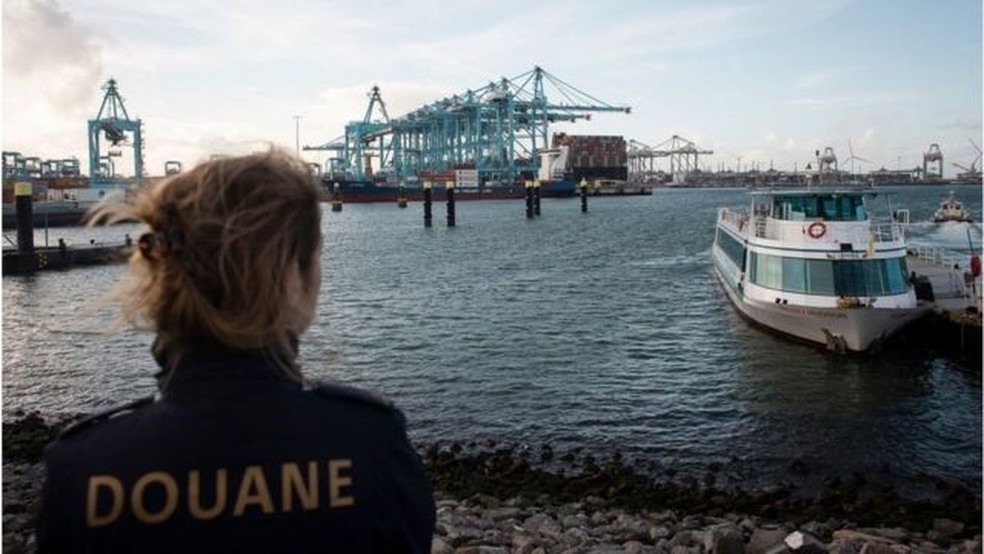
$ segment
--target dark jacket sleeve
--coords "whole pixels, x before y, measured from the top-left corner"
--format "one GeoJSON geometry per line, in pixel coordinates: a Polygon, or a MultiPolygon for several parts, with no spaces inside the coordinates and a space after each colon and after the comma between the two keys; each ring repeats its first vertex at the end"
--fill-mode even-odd
{"type": "Polygon", "coordinates": [[[66,482],[62,467],[57,461],[58,457],[50,446],[45,452],[45,480],[42,488],[41,505],[36,527],[38,551],[40,554],[66,552],[70,551],[71,539],[71,531],[69,519],[65,486],[66,482]]]}
{"type": "Polygon", "coordinates": [[[421,459],[408,440],[403,422],[403,416],[397,411],[397,424],[394,429],[395,435],[387,452],[384,467],[388,468],[388,475],[392,485],[392,507],[395,521],[398,521],[402,536],[401,545],[393,545],[399,550],[426,553],[430,552],[435,527],[436,513],[432,487],[421,459]]]}

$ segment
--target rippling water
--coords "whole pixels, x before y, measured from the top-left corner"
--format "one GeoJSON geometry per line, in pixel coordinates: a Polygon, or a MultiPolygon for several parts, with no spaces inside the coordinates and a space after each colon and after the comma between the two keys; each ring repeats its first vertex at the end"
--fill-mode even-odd
{"type": "MultiPolygon", "coordinates": [[[[591,199],[589,214],[580,214],[578,199],[544,200],[542,217],[527,221],[521,201],[459,203],[457,228],[443,227],[443,206],[435,206],[435,228],[423,229],[419,203],[403,211],[392,205],[347,205],[342,213],[325,212],[324,281],[318,319],[301,343],[304,365],[309,376],[344,380],[387,393],[407,412],[413,436],[424,440],[485,438],[536,445],[547,441],[560,449],[579,446],[602,454],[616,450],[652,461],[659,467],[698,473],[717,461],[736,473],[772,478],[785,474],[791,459],[802,459],[815,474],[886,473],[911,483],[935,476],[981,489],[981,378],[940,356],[903,347],[872,359],[844,358],[786,341],[749,326],[733,312],[713,278],[709,255],[717,206],[745,204],[744,190],[658,190],[652,197],[591,199]]],[[[153,391],[150,337],[126,330],[105,334],[111,313],[94,301],[123,274],[122,265],[3,279],[3,413],[21,409],[60,414],[98,409],[153,391]]],[[[978,249],[981,242],[981,225],[915,223],[909,232],[913,243],[967,249],[967,228],[978,249]]],[[[895,189],[894,208],[910,207],[914,221],[927,221],[945,191],[930,186],[895,189]]],[[[980,187],[953,187],[980,222],[980,187]]],[[[64,234],[74,243],[87,242],[90,230],[50,230],[51,241],[64,234]]],[[[135,228],[98,229],[96,240],[115,240],[135,228]]]]}

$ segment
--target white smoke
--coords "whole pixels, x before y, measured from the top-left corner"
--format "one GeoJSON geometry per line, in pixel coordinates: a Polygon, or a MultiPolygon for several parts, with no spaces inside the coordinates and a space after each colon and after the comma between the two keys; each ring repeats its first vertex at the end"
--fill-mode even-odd
{"type": "Polygon", "coordinates": [[[3,69],[5,86],[19,88],[30,87],[33,100],[47,102],[58,111],[74,114],[83,109],[90,107],[93,90],[97,90],[103,77],[102,46],[96,34],[78,22],[54,0],[4,1],[3,8],[3,69]]]}
{"type": "Polygon", "coordinates": [[[85,144],[84,116],[95,109],[93,104],[105,75],[103,69],[104,47],[99,35],[78,21],[55,0],[5,0],[3,4],[3,127],[4,149],[15,149],[30,155],[61,158],[83,151],[85,144]]]}

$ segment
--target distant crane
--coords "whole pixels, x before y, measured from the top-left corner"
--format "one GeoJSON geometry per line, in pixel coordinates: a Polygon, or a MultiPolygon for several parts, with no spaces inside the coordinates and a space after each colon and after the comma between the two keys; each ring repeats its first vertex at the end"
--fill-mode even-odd
{"type": "Polygon", "coordinates": [[[90,184],[94,187],[105,187],[125,185],[127,181],[118,177],[115,172],[115,165],[110,158],[122,156],[121,146],[130,146],[133,151],[134,169],[133,180],[138,182],[144,173],[143,164],[143,144],[141,134],[142,123],[140,119],[131,120],[128,115],[122,98],[119,94],[116,80],[111,77],[102,88],[105,92],[101,105],[96,118],[88,121],[89,162],[90,184]],[[107,155],[103,156],[100,143],[103,136],[109,144],[107,155]]]}
{"type": "Polygon", "coordinates": [[[818,150],[816,151],[817,161],[817,168],[821,184],[832,179],[838,172],[838,160],[832,147],[825,147],[823,154],[818,150]]]}
{"type": "Polygon", "coordinates": [[[165,168],[164,172],[166,176],[174,175],[182,172],[183,166],[181,162],[176,160],[169,160],[165,162],[165,168]]]}
{"type": "Polygon", "coordinates": [[[475,169],[482,180],[512,180],[534,177],[537,173],[541,150],[550,149],[548,129],[550,123],[590,118],[591,111],[617,111],[629,113],[629,108],[610,105],[580,91],[537,66],[532,70],[511,79],[503,78],[476,89],[471,89],[418,108],[399,117],[390,118],[377,85],[369,93],[370,101],[363,119],[346,125],[344,135],[318,146],[304,146],[302,150],[317,150],[334,152],[326,163],[326,173],[333,179],[402,181],[441,175],[446,176],[455,169],[475,169]],[[547,98],[547,85],[563,99],[559,102],[547,98]],[[374,172],[373,158],[377,159],[374,172]]]}
{"type": "Polygon", "coordinates": [[[630,178],[644,178],[655,172],[655,159],[660,158],[669,158],[670,173],[673,177],[674,182],[684,182],[688,174],[694,171],[700,171],[699,155],[707,155],[714,154],[713,150],[701,149],[692,141],[678,135],[674,135],[653,148],[637,140],[630,140],[627,154],[630,178]]]}
{"type": "Polygon", "coordinates": [[[981,170],[977,165],[981,160],[982,156],[982,152],[980,148],[972,139],[969,139],[970,143],[976,151],[977,155],[969,167],[955,163],[952,165],[964,171],[956,176],[958,181],[963,181],[979,183],[982,181],[982,174],[981,170]]]}
{"type": "Polygon", "coordinates": [[[929,147],[928,151],[923,154],[923,178],[927,180],[935,180],[942,179],[943,175],[943,154],[938,144],[933,142],[929,147]]]}

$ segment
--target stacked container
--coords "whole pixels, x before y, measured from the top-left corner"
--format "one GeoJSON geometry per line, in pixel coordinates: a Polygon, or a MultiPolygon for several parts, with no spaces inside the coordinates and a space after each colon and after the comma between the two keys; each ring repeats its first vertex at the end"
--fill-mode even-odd
{"type": "Polygon", "coordinates": [[[627,155],[626,142],[622,136],[604,135],[568,135],[564,133],[555,133],[552,138],[552,148],[564,146],[569,147],[568,168],[571,177],[576,183],[583,179],[602,179],[627,180],[627,155]]]}

